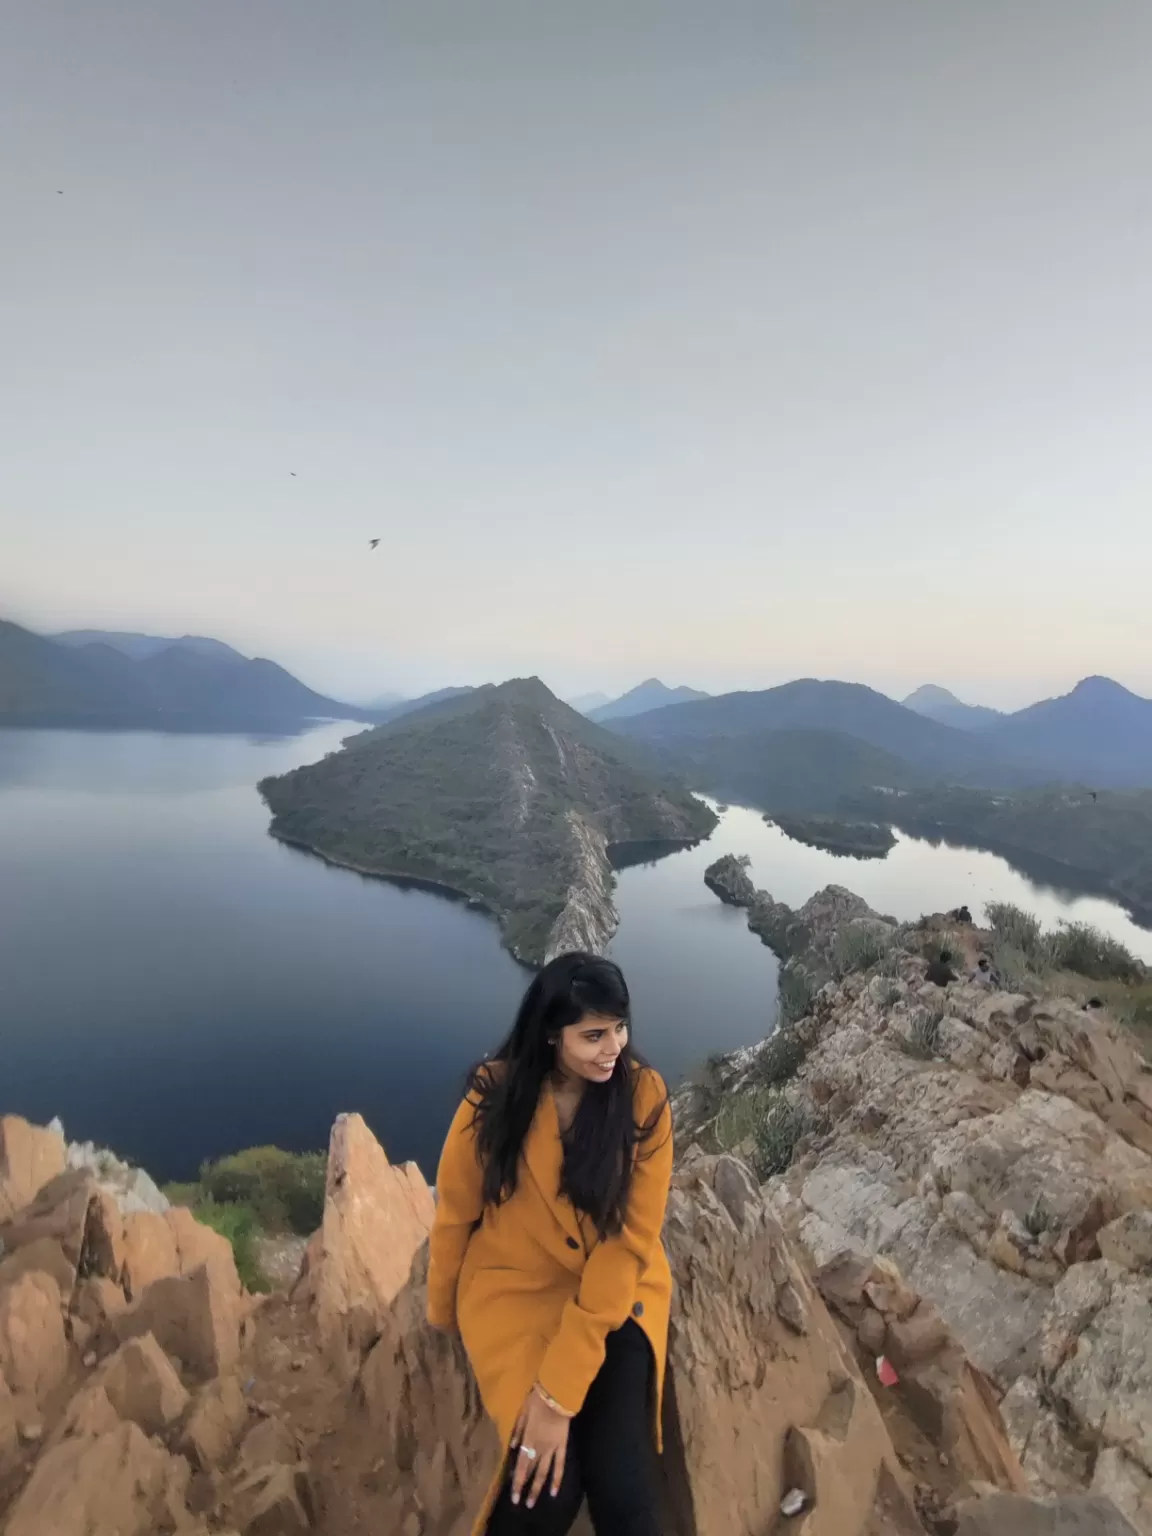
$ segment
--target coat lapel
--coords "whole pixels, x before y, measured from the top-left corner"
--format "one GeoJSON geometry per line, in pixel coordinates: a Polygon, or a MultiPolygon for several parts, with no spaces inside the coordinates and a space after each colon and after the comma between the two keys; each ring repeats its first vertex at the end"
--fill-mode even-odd
{"type": "Polygon", "coordinates": [[[558,1117],[551,1085],[546,1083],[523,1149],[524,1160],[530,1174],[563,1233],[585,1247],[576,1212],[570,1201],[559,1194],[562,1165],[562,1151],[558,1117]]]}

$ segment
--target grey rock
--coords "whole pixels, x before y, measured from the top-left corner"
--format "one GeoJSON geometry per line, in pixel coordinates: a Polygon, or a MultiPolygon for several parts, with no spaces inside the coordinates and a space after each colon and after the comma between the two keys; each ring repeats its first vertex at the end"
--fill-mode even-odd
{"type": "Polygon", "coordinates": [[[1098,1243],[1103,1257],[1134,1271],[1152,1268],[1152,1210],[1145,1209],[1129,1212],[1102,1228],[1098,1234],[1098,1243]]]}
{"type": "Polygon", "coordinates": [[[958,1507],[957,1536],[1134,1536],[1133,1527],[1110,1500],[1097,1496],[1083,1495],[1047,1502],[1010,1494],[997,1494],[977,1500],[965,1502],[958,1507]]]}

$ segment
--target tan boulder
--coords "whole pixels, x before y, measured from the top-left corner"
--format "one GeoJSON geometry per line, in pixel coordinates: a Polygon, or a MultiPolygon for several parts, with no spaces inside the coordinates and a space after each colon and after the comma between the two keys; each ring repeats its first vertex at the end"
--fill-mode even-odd
{"type": "Polygon", "coordinates": [[[61,1310],[60,1290],[55,1280],[43,1271],[34,1271],[22,1275],[0,1291],[0,1368],[13,1394],[26,1395],[42,1404],[64,1380],[68,1366],[68,1353],[61,1310]]]}
{"type": "Polygon", "coordinates": [[[109,1319],[123,1311],[127,1304],[124,1292],[114,1281],[102,1276],[93,1276],[80,1281],[73,1294],[71,1313],[73,1322],[80,1321],[89,1331],[97,1332],[102,1329],[109,1319]]]}
{"type": "Polygon", "coordinates": [[[49,1445],[53,1446],[66,1439],[80,1437],[90,1438],[115,1431],[123,1421],[104,1388],[96,1383],[89,1383],[81,1388],[71,1400],[50,1436],[49,1445]]]}
{"type": "Polygon", "coordinates": [[[273,1463],[245,1477],[233,1490],[227,1504],[227,1517],[244,1536],[296,1536],[312,1529],[312,1499],[306,1468],[301,1465],[292,1466],[281,1463],[273,1463]]]}
{"type": "Polygon", "coordinates": [[[104,1434],[65,1439],[44,1453],[10,1512],[4,1536],[138,1536],[157,1536],[161,1533],[182,1531],[191,1525],[184,1499],[191,1471],[182,1457],[174,1457],[132,1423],[123,1423],[104,1434]]]}
{"type": "Polygon", "coordinates": [[[189,1274],[203,1264],[208,1266],[215,1282],[220,1288],[237,1296],[241,1295],[242,1287],[236,1267],[233,1249],[228,1239],[196,1219],[188,1208],[174,1207],[164,1214],[174,1238],[179,1274],[189,1274]]]}
{"type": "Polygon", "coordinates": [[[96,1188],[89,1206],[82,1261],[84,1275],[105,1277],[119,1284],[122,1276],[125,1259],[124,1219],[113,1196],[103,1189],[96,1188]]]}
{"type": "Polygon", "coordinates": [[[233,1250],[227,1239],[202,1223],[186,1207],[174,1207],[164,1213],[132,1212],[123,1218],[122,1239],[122,1271],[124,1286],[130,1299],[138,1298],[156,1280],[189,1274],[206,1263],[220,1289],[239,1295],[242,1289],[236,1269],[233,1250]]]}
{"type": "Polygon", "coordinates": [[[39,1271],[49,1274],[56,1283],[65,1301],[71,1296],[76,1277],[76,1266],[69,1261],[59,1243],[52,1238],[37,1238],[0,1260],[0,1289],[26,1273],[39,1271]]]}
{"type": "Polygon", "coordinates": [[[166,1213],[160,1214],[148,1211],[129,1212],[123,1219],[122,1252],[122,1275],[125,1292],[130,1300],[137,1300],[153,1282],[182,1273],[176,1235],[166,1213]]]}
{"type": "Polygon", "coordinates": [[[110,1335],[121,1342],[151,1332],[165,1353],[180,1362],[190,1377],[201,1381],[231,1371],[238,1361],[242,1303],[206,1264],[186,1276],[170,1276],[154,1281],[130,1307],[109,1320],[110,1335]]]}
{"type": "Polygon", "coordinates": [[[103,1390],[121,1418],[135,1422],[146,1434],[159,1435],[181,1417],[188,1403],[188,1395],[171,1363],[152,1334],[148,1333],[129,1340],[100,1366],[90,1385],[103,1390]]]}
{"type": "Polygon", "coordinates": [[[197,1391],[182,1431],[178,1447],[199,1470],[206,1472],[222,1463],[231,1452],[248,1420],[248,1404],[238,1376],[230,1374],[211,1380],[197,1391]]]}
{"type": "Polygon", "coordinates": [[[5,1252],[10,1254],[38,1240],[57,1241],[73,1269],[79,1265],[83,1250],[88,1210],[96,1188],[87,1170],[69,1170],[44,1185],[29,1204],[20,1211],[15,1218],[0,1228],[0,1236],[5,1252]]]}
{"type": "Polygon", "coordinates": [[[337,1118],[330,1139],[325,1207],[317,1252],[309,1254],[308,1285],[314,1301],[322,1339],[331,1356],[351,1375],[358,1369],[363,1352],[379,1331],[379,1320],[409,1279],[413,1258],[430,1231],[435,1209],[432,1193],[415,1164],[394,1167],[360,1115],[348,1113],[337,1118]]]}
{"type": "Polygon", "coordinates": [[[0,1118],[0,1223],[8,1221],[30,1203],[45,1185],[66,1170],[66,1151],[63,1137],[56,1132],[33,1126],[19,1116],[5,1115],[0,1118]]]}

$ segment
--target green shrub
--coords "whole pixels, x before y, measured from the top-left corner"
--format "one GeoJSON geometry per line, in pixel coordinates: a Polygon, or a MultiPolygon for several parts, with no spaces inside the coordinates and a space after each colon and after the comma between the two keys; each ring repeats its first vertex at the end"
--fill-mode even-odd
{"type": "Polygon", "coordinates": [[[726,1095],[712,1128],[716,1151],[731,1152],[740,1149],[753,1137],[768,1103],[773,1096],[772,1091],[762,1088],[747,1087],[726,1095]]]}
{"type": "Polygon", "coordinates": [[[1002,984],[1009,991],[1019,992],[1037,981],[1036,971],[1023,951],[1005,941],[999,941],[994,945],[991,960],[993,969],[998,973],[1002,984]]]}
{"type": "Polygon", "coordinates": [[[1145,972],[1143,966],[1124,945],[1090,924],[1082,922],[1062,922],[1057,930],[1046,937],[1045,944],[1050,964],[1058,969],[1072,971],[1095,980],[1139,981],[1145,972]]]}
{"type": "Polygon", "coordinates": [[[810,976],[798,967],[789,964],[780,969],[778,987],[778,1015],[782,1024],[792,1023],[806,1016],[810,1011],[816,995],[816,988],[810,976]]]}
{"type": "Polygon", "coordinates": [[[923,1060],[932,1060],[939,1056],[940,1032],[945,1011],[942,1005],[937,1004],[918,1011],[912,1023],[907,1049],[909,1054],[923,1060]]]}
{"type": "Polygon", "coordinates": [[[761,1180],[786,1172],[792,1163],[798,1143],[811,1127],[808,1115],[778,1092],[768,1097],[754,1134],[755,1146],[754,1164],[757,1175],[761,1180]]]}
{"type": "Polygon", "coordinates": [[[882,961],[888,953],[892,945],[891,936],[883,932],[858,926],[851,926],[844,929],[838,934],[833,951],[833,968],[837,977],[842,978],[853,972],[866,970],[882,961]]]}
{"type": "Polygon", "coordinates": [[[262,1229],[273,1232],[289,1231],[308,1236],[320,1226],[323,1215],[327,1157],[322,1153],[294,1154],[269,1146],[249,1149],[204,1165],[201,1170],[201,1187],[207,1199],[218,1204],[231,1204],[250,1207],[262,1229]]]}
{"type": "Polygon", "coordinates": [[[250,1206],[239,1204],[218,1204],[208,1199],[193,1208],[196,1219],[226,1238],[231,1244],[239,1277],[249,1292],[268,1291],[270,1287],[259,1266],[256,1243],[261,1231],[256,1212],[250,1206]]]}
{"type": "Polygon", "coordinates": [[[985,908],[986,918],[998,941],[1018,951],[1032,962],[1043,963],[1045,956],[1045,947],[1040,922],[1035,916],[1010,903],[988,903],[985,908]]]}
{"type": "Polygon", "coordinates": [[[801,1032],[793,1026],[782,1025],[764,1044],[757,1055],[753,1068],[753,1076],[763,1086],[777,1086],[794,1078],[807,1055],[810,1047],[809,1042],[801,1032]]]}

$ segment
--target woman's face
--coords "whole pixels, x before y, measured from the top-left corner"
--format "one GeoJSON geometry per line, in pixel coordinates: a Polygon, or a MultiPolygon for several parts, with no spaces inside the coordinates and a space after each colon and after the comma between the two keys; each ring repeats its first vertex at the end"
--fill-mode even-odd
{"type": "Polygon", "coordinates": [[[628,1040],[627,1021],[586,1014],[578,1021],[562,1030],[558,1038],[557,1065],[566,1077],[580,1081],[604,1084],[611,1079],[616,1063],[628,1040]]]}

